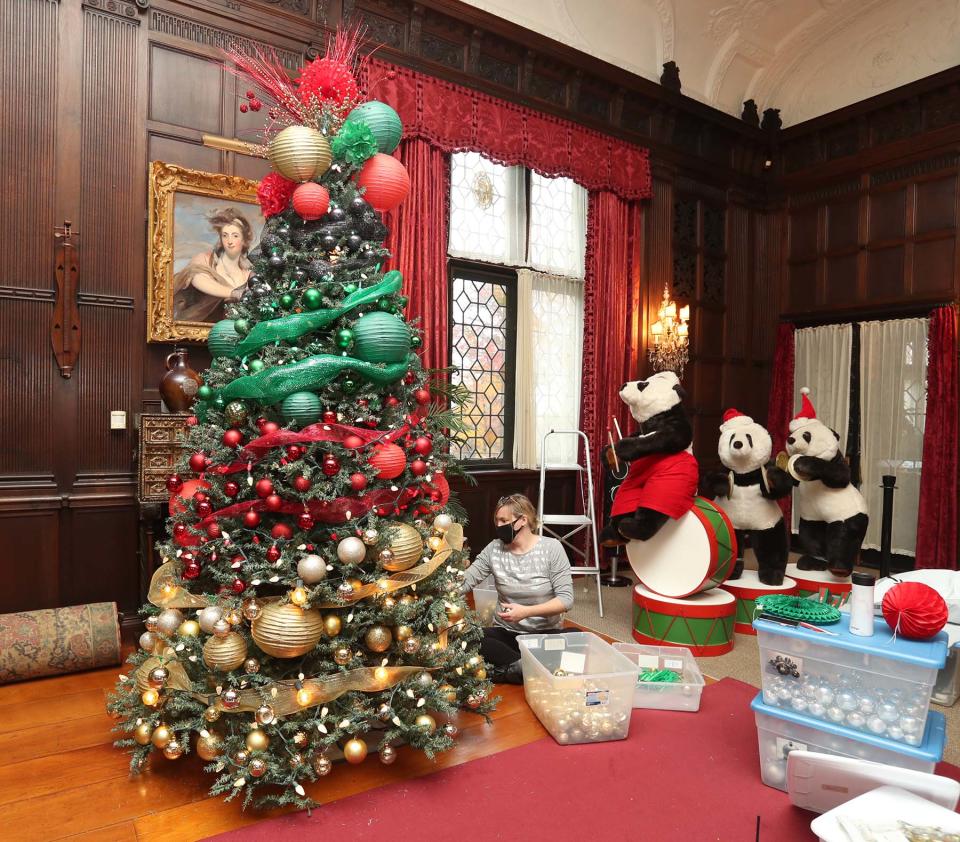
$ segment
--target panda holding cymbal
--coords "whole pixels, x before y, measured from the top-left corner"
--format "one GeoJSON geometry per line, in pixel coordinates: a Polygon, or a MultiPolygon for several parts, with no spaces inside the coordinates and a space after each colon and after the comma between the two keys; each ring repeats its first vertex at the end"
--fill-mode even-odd
{"type": "Polygon", "coordinates": [[[719,461],[729,470],[708,474],[704,483],[706,496],[712,496],[728,516],[735,529],[738,551],[737,562],[730,579],[738,579],[743,572],[743,549],[749,539],[758,561],[758,577],[765,585],[778,586],[783,583],[788,554],[788,535],[777,499],[788,496],[792,489],[791,477],[771,462],[772,442],[769,432],[761,425],[735,409],[730,409],[723,415],[718,446],[719,461]]]}

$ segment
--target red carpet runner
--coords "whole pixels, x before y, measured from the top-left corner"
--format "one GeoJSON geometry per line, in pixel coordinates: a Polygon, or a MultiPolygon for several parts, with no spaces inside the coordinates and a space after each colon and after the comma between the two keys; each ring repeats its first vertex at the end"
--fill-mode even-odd
{"type": "MultiPolygon", "coordinates": [[[[576,840],[658,842],[754,842],[757,816],[761,817],[760,842],[805,842],[817,839],[808,828],[815,814],[792,806],[786,793],[764,786],[760,780],[756,729],[749,703],[758,690],[729,678],[705,688],[699,713],[635,710],[628,740],[562,748],[549,738],[429,775],[361,793],[307,813],[290,814],[212,838],[245,842],[302,842],[307,839],[339,839],[354,842],[425,839],[506,840],[536,842],[576,840]]],[[[941,763],[937,772],[960,780],[959,768],[941,763]]]]}

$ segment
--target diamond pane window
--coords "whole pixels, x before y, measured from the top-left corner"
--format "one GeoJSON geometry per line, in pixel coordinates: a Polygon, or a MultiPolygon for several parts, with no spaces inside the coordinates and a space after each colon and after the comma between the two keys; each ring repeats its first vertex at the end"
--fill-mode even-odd
{"type": "Polygon", "coordinates": [[[454,153],[451,157],[451,191],[448,252],[453,256],[488,262],[513,264],[522,261],[525,232],[524,185],[524,170],[520,167],[503,167],[474,152],[454,153]]]}
{"type": "Polygon", "coordinates": [[[561,275],[578,278],[584,277],[587,191],[567,177],[548,178],[531,171],[530,178],[529,240],[528,263],[534,268],[561,275]]]}
{"type": "Polygon", "coordinates": [[[460,414],[466,429],[464,440],[453,446],[453,451],[460,460],[509,462],[512,445],[512,394],[515,310],[509,276],[452,267],[450,296],[451,365],[455,370],[452,377],[466,388],[471,398],[463,404],[452,406],[460,414]]]}

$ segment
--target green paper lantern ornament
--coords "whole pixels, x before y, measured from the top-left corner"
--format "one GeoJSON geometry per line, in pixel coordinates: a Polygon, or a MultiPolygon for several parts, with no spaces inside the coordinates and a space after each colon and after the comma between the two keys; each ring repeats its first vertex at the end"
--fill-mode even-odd
{"type": "Polygon", "coordinates": [[[374,311],[360,318],[354,325],[354,356],[362,360],[373,363],[397,363],[406,359],[411,347],[411,332],[408,326],[393,315],[378,311],[374,311]]]}
{"type": "Polygon", "coordinates": [[[210,329],[207,342],[209,351],[213,357],[229,357],[234,356],[234,350],[241,337],[236,329],[234,320],[226,319],[217,322],[210,329]]]}
{"type": "Polygon", "coordinates": [[[224,407],[224,414],[228,423],[232,425],[241,425],[247,420],[248,412],[246,405],[241,401],[231,401],[224,407]]]}
{"type": "Polygon", "coordinates": [[[304,306],[309,310],[318,310],[322,305],[322,295],[319,290],[312,288],[308,288],[303,292],[302,299],[304,306]]]}
{"type": "Polygon", "coordinates": [[[281,406],[281,413],[286,422],[294,422],[302,426],[313,424],[319,420],[321,413],[321,400],[314,392],[293,392],[283,400],[281,406]]]}
{"type": "Polygon", "coordinates": [[[378,149],[382,153],[391,154],[397,147],[401,139],[403,128],[401,119],[395,110],[385,103],[373,100],[361,104],[352,110],[347,117],[347,122],[361,122],[367,125],[377,142],[378,149]]]}
{"type": "Polygon", "coordinates": [[[755,602],[758,613],[763,612],[787,619],[819,625],[826,625],[839,622],[841,614],[837,608],[827,603],[801,597],[778,594],[771,594],[758,597],[755,602]]]}

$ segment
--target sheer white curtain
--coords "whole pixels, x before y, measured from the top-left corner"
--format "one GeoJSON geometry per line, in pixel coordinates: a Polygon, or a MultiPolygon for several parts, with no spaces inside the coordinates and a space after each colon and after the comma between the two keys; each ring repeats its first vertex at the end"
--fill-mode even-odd
{"type": "Polygon", "coordinates": [[[913,554],[915,550],[925,414],[928,318],[860,322],[861,430],[861,459],[862,491],[867,502],[870,520],[864,546],[875,549],[880,547],[882,511],[882,475],[896,475],[892,529],[892,548],[894,552],[913,554]]]}
{"type": "MultiPolygon", "coordinates": [[[[518,287],[514,435],[514,465],[519,468],[539,468],[542,436],[551,429],[576,430],[579,426],[579,418],[583,333],[583,281],[521,268],[518,272],[518,287]]],[[[545,462],[551,466],[576,464],[578,441],[575,436],[550,438],[545,462]]]]}
{"type": "Polygon", "coordinates": [[[562,177],[550,178],[531,172],[530,197],[529,244],[526,263],[534,269],[582,279],[585,273],[586,221],[588,197],[587,190],[570,179],[562,177]]]}
{"type": "MultiPolygon", "coordinates": [[[[850,383],[852,340],[852,326],[850,323],[799,329],[795,331],[795,357],[794,402],[795,412],[800,410],[801,398],[800,388],[807,386],[810,390],[810,398],[818,418],[840,435],[840,452],[845,453],[849,426],[850,406],[850,383]]],[[[798,518],[795,505],[793,511],[793,530],[797,530],[798,518]]]]}

